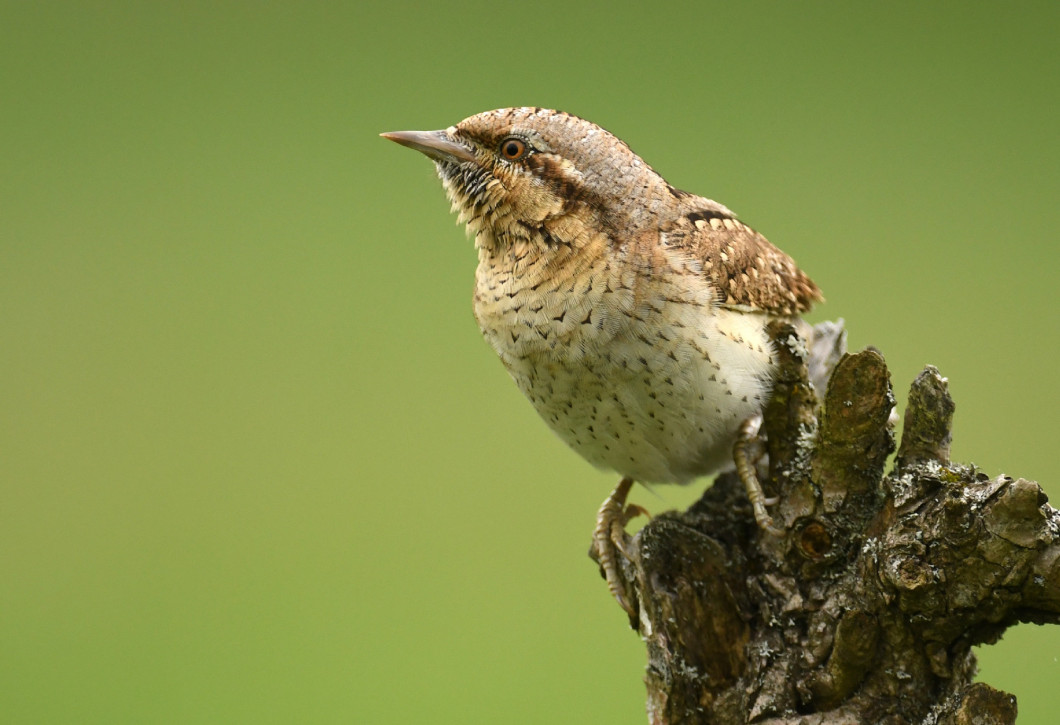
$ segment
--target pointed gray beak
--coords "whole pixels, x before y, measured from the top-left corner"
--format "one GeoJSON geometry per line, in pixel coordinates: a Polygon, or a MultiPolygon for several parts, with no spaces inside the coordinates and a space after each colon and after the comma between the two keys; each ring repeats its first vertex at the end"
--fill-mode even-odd
{"type": "Polygon", "coordinates": [[[419,151],[436,161],[457,164],[476,161],[472,150],[453,140],[445,130],[438,131],[406,131],[382,133],[381,136],[397,143],[419,151]]]}

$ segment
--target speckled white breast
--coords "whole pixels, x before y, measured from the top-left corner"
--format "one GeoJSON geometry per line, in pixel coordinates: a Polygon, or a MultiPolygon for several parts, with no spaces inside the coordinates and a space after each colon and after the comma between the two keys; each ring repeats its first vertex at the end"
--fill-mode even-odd
{"type": "Polygon", "coordinates": [[[729,465],[736,432],[742,422],[760,411],[770,390],[773,365],[764,315],[721,309],[699,269],[685,260],[655,261],[650,274],[647,265],[611,265],[585,249],[545,265],[520,267],[521,260],[532,256],[510,248],[502,253],[480,250],[474,309],[482,332],[531,404],[562,440],[593,464],[645,483],[684,483],[729,465]]]}

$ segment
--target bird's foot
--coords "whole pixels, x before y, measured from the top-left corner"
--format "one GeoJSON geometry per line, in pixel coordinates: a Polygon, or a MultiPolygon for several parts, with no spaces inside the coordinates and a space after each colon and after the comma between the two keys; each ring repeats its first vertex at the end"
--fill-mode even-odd
{"type": "Polygon", "coordinates": [[[762,455],[760,449],[755,455],[754,450],[760,447],[761,440],[758,436],[758,431],[761,424],[761,416],[754,416],[741,425],[733,451],[737,474],[744,486],[751,504],[756,522],[760,528],[776,536],[782,535],[784,531],[775,525],[766,507],[777,502],[778,498],[767,498],[756,473],[755,461],[762,455]]]}
{"type": "Polygon", "coordinates": [[[619,561],[620,556],[628,559],[627,546],[630,539],[624,528],[629,520],[640,514],[651,516],[644,508],[635,504],[626,505],[626,500],[633,484],[632,478],[623,478],[598,511],[590,555],[599,565],[610,592],[625,612],[631,617],[631,621],[635,622],[638,615],[636,605],[636,597],[632,584],[622,573],[619,561]]]}

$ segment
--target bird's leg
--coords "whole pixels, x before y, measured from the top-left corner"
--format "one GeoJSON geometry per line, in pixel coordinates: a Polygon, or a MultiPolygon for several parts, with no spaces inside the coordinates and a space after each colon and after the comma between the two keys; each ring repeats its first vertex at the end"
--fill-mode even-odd
{"type": "Polygon", "coordinates": [[[767,504],[775,503],[777,499],[767,499],[755,469],[756,456],[752,458],[752,451],[760,442],[757,433],[762,420],[759,415],[745,421],[740,427],[733,451],[737,474],[744,486],[752,506],[755,519],[759,527],[774,535],[782,535],[783,531],[775,525],[766,508],[767,504]]]}
{"type": "Polygon", "coordinates": [[[618,560],[619,556],[628,558],[626,547],[630,539],[624,528],[629,520],[639,514],[649,515],[646,510],[635,504],[626,505],[626,500],[634,482],[632,478],[623,478],[598,511],[596,526],[593,533],[593,542],[590,554],[598,563],[611,593],[618,603],[634,620],[638,615],[633,603],[635,599],[631,582],[627,581],[621,573],[618,560]]]}

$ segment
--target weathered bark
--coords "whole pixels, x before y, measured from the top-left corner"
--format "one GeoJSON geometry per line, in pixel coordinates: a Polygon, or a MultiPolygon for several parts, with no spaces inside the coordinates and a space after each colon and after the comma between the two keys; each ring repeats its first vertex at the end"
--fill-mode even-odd
{"type": "MultiPolygon", "coordinates": [[[[1060,518],[1035,482],[985,474],[948,459],[953,402],[938,371],[929,366],[913,382],[894,470],[885,475],[885,464],[895,448],[891,417],[894,401],[884,359],[873,349],[844,356],[834,369],[821,412],[797,344],[779,344],[784,367],[764,420],[770,470],[760,472],[766,490],[780,499],[770,512],[785,534],[776,537],[757,529],[743,487],[733,474],[723,474],[687,512],[661,514],[627,542],[623,570],[634,586],[640,613],[633,623],[647,643],[648,718],[653,724],[688,723],[1015,723],[1015,697],[971,681],[976,668],[972,645],[994,642],[1006,628],[1020,621],[1060,622],[1060,518]]],[[[793,330],[777,328],[776,339],[795,343],[793,330]]]]}

